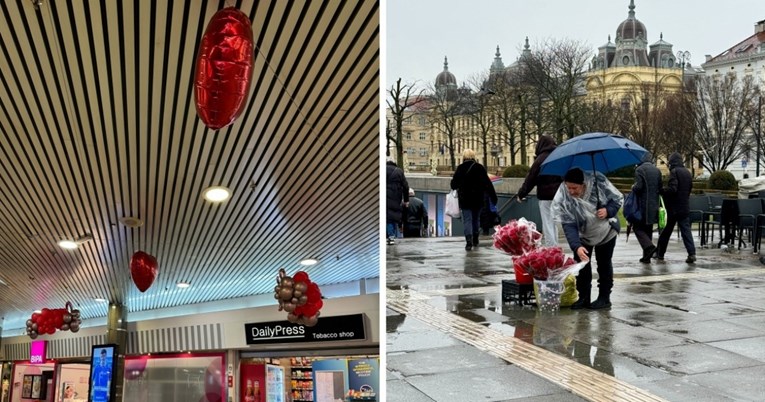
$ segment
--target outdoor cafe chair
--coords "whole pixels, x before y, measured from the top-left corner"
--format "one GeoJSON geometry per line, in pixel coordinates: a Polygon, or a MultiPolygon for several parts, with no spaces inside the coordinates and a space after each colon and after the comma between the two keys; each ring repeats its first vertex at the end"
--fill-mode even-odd
{"type": "MultiPolygon", "coordinates": [[[[700,238],[702,235],[702,223],[704,219],[704,212],[710,209],[709,197],[705,195],[691,195],[689,198],[689,219],[691,227],[694,223],[698,223],[698,234],[700,238]]],[[[680,236],[680,229],[678,224],[677,231],[678,229],[678,239],[680,236]]]]}
{"type": "MultiPolygon", "coordinates": [[[[747,247],[743,240],[743,233],[745,229],[748,233],[750,242],[754,243],[756,236],[757,217],[763,214],[763,208],[761,199],[757,198],[751,199],[741,199],[737,200],[738,210],[738,221],[736,224],[738,231],[738,249],[741,249],[743,243],[744,247],[747,247]]],[[[755,251],[756,253],[756,246],[754,246],[755,251]]]]}
{"type": "MultiPolygon", "coordinates": [[[[701,224],[701,244],[702,248],[714,242],[714,232],[718,226],[719,227],[721,238],[722,238],[722,228],[723,224],[721,220],[721,213],[723,200],[723,196],[720,194],[705,194],[708,198],[708,208],[703,213],[703,220],[701,224]]],[[[724,239],[723,239],[719,242],[722,243],[724,239]]]]}

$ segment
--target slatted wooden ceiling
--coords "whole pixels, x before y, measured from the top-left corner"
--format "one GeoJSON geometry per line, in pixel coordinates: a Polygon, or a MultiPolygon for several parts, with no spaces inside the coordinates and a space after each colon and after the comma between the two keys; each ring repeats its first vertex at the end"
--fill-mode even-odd
{"type": "Polygon", "coordinates": [[[137,1],[80,1],[44,0],[37,8],[31,0],[0,1],[0,270],[0,309],[7,329],[21,326],[35,308],[62,307],[69,300],[79,304],[85,319],[106,315],[106,306],[92,300],[100,296],[138,311],[273,292],[278,267],[294,272],[300,259],[311,256],[322,261],[307,271],[319,285],[379,277],[379,97],[379,4],[375,1],[137,1]],[[192,79],[196,52],[208,21],[217,10],[234,5],[251,18],[255,42],[253,83],[243,115],[232,125],[217,132],[206,128],[195,113],[192,79]],[[151,289],[141,294],[130,281],[129,259],[139,249],[158,257],[161,272],[151,289]],[[229,187],[234,194],[226,203],[215,205],[202,199],[202,190],[215,184],[229,187]],[[73,252],[57,247],[59,239],[93,236],[73,252]],[[118,222],[122,217],[138,217],[146,223],[134,230],[118,222]],[[181,290],[174,286],[179,281],[191,282],[192,288],[181,290]]]}

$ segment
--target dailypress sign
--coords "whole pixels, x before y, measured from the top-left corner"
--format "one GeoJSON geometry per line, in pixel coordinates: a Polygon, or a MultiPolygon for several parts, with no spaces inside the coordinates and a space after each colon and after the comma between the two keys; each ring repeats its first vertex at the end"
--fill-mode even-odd
{"type": "Polygon", "coordinates": [[[364,314],[349,315],[328,317],[320,317],[317,324],[313,328],[287,321],[280,321],[245,324],[245,331],[247,345],[259,344],[280,343],[313,342],[344,341],[366,339],[364,328],[364,314]]]}

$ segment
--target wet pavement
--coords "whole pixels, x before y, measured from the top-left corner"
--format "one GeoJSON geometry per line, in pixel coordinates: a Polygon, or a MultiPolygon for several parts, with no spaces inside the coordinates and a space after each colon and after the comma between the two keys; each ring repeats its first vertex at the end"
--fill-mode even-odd
{"type": "MultiPolygon", "coordinates": [[[[462,238],[399,239],[394,246],[386,246],[387,350],[387,401],[575,401],[580,400],[765,401],[765,268],[750,248],[732,252],[719,249],[698,249],[696,264],[687,264],[683,245],[674,233],[664,262],[638,263],[642,252],[634,236],[627,243],[623,233],[617,243],[614,258],[615,281],[610,310],[571,310],[565,307],[554,313],[538,311],[537,307],[502,300],[502,280],[514,279],[510,257],[491,247],[491,238],[482,236],[479,249],[467,252],[462,238]]],[[[597,283],[593,281],[592,299],[597,298],[597,283]]]]}

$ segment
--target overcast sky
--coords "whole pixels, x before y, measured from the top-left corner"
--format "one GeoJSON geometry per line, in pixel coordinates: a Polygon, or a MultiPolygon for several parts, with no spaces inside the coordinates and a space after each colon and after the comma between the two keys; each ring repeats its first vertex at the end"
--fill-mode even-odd
{"type": "MultiPolygon", "coordinates": [[[[629,0],[386,0],[385,86],[386,90],[400,76],[407,84],[416,81],[421,88],[432,82],[437,74],[443,70],[443,58],[448,55],[449,67],[460,85],[472,75],[488,71],[498,45],[505,67],[516,60],[527,35],[531,44],[552,38],[570,38],[590,45],[594,56],[598,47],[606,43],[610,33],[613,43],[617,26],[628,17],[629,0]]],[[[657,41],[661,32],[665,41],[673,44],[673,51],[690,51],[692,65],[697,66],[704,62],[706,54],[717,55],[753,34],[755,22],[765,19],[765,0],[732,0],[726,1],[692,0],[635,0],[635,15],[646,27],[649,46],[657,41]]]]}

